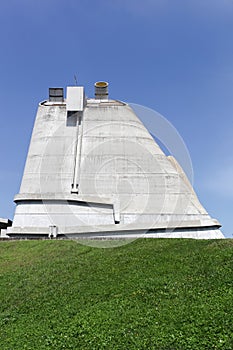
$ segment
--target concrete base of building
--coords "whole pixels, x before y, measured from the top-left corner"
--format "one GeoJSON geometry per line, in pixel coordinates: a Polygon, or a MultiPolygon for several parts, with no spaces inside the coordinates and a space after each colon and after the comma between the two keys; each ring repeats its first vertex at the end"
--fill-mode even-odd
{"type": "Polygon", "coordinates": [[[132,239],[141,238],[181,238],[204,239],[223,239],[225,238],[218,226],[208,226],[204,227],[192,226],[181,227],[177,226],[163,227],[156,228],[150,227],[134,227],[134,225],[129,225],[126,227],[120,227],[121,225],[110,225],[103,227],[64,227],[59,229],[55,226],[35,228],[27,227],[16,228],[12,227],[7,230],[7,235],[10,237],[30,239],[31,238],[58,238],[81,239],[117,239],[128,238],[132,239]]]}

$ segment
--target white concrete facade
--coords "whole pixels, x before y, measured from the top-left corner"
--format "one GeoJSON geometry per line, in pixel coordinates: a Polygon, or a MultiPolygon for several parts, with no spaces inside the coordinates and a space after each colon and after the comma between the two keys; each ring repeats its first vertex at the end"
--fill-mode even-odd
{"type": "Polygon", "coordinates": [[[125,232],[133,236],[138,232],[159,237],[224,238],[219,229],[220,225],[217,220],[211,218],[200,203],[186,176],[173,157],[167,157],[158,146],[148,131],[128,105],[120,101],[104,99],[87,99],[82,103],[83,89],[69,89],[69,102],[46,101],[39,105],[19,194],[15,197],[16,209],[12,228],[8,228],[8,234],[14,236],[65,235],[69,236],[108,235],[121,236],[125,232]],[[79,100],[75,103],[75,93],[79,100]]]}
{"type": "Polygon", "coordinates": [[[5,237],[6,237],[6,231],[7,227],[11,226],[12,225],[12,221],[8,219],[2,218],[0,218],[0,238],[5,237]]]}

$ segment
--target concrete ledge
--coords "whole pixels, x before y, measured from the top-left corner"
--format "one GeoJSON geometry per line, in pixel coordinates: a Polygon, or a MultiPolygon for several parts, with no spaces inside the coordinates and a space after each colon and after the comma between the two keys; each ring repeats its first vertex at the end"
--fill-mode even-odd
{"type": "MultiPolygon", "coordinates": [[[[186,230],[186,231],[201,230],[217,229],[221,226],[218,223],[214,224],[212,220],[210,220],[203,225],[200,220],[193,221],[181,222],[170,222],[166,225],[165,223],[157,223],[155,228],[154,224],[148,225],[131,224],[127,225],[122,224],[114,225],[83,226],[61,227],[57,227],[57,234],[60,235],[93,234],[97,234],[112,233],[118,235],[124,233],[146,232],[148,231],[159,232],[179,230],[179,231],[186,230]]],[[[21,235],[34,235],[49,235],[50,231],[50,227],[10,227],[7,231],[8,236],[21,235]]]]}

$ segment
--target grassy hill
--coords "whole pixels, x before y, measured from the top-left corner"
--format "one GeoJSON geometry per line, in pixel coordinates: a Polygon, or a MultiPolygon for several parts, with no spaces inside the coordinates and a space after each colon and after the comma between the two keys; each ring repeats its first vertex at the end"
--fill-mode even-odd
{"type": "Polygon", "coordinates": [[[0,242],[0,350],[82,349],[99,350],[159,349],[157,350],[186,349],[233,349],[233,240],[201,241],[178,239],[142,239],[121,247],[108,249],[100,249],[84,246],[72,241],[34,241],[0,242]]]}

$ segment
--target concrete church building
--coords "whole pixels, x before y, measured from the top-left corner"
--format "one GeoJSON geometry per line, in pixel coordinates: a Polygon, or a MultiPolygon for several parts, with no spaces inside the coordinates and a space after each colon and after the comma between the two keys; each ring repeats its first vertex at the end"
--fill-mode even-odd
{"type": "Polygon", "coordinates": [[[211,218],[200,203],[192,187],[183,171],[173,157],[165,155],[129,105],[121,101],[108,99],[108,82],[96,82],[95,87],[95,98],[85,98],[84,87],[78,86],[67,87],[66,100],[62,88],[49,89],[49,99],[40,103],[38,109],[19,194],[15,196],[16,209],[12,227],[7,229],[7,235],[15,237],[123,237],[136,237],[141,235],[151,237],[225,238],[219,229],[220,225],[217,220],[211,218]]]}

